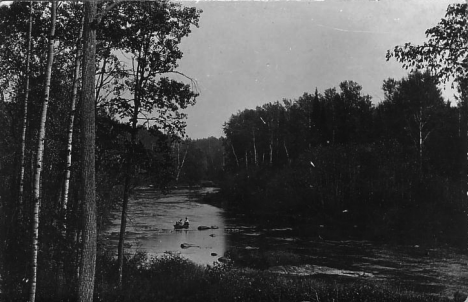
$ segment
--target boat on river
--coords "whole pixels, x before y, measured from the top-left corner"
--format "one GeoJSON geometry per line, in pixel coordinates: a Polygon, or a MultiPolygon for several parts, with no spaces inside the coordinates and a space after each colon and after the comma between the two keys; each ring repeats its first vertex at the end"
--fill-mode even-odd
{"type": "Polygon", "coordinates": [[[183,224],[176,223],[174,226],[175,229],[187,229],[189,228],[189,224],[190,223],[186,222],[183,224]]]}

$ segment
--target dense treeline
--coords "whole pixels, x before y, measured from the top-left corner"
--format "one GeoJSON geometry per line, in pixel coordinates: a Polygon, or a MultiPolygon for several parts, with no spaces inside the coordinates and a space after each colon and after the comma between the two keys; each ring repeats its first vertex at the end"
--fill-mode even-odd
{"type": "Polygon", "coordinates": [[[224,126],[227,176],[222,189],[231,207],[252,213],[258,219],[291,223],[305,231],[317,232],[322,236],[358,236],[362,238],[389,239],[412,243],[422,241],[426,243],[448,242],[462,245],[466,231],[466,206],[461,164],[464,155],[460,108],[453,107],[442,98],[437,79],[426,72],[414,72],[399,80],[389,79],[383,82],[384,100],[376,105],[372,104],[370,96],[362,94],[361,86],[351,81],[341,82],[338,90],[334,88],[312,94],[306,93],[297,99],[271,103],[234,114],[224,126]]]}
{"type": "Polygon", "coordinates": [[[213,186],[223,177],[223,151],[222,140],[221,138],[209,137],[210,138],[198,139],[187,139],[181,142],[177,142],[173,149],[174,151],[173,156],[177,163],[176,185],[190,185],[188,186],[199,185],[213,186]]]}
{"type": "MultiPolygon", "coordinates": [[[[91,93],[92,120],[81,105],[89,100],[84,96],[85,86],[80,73],[85,69],[83,39],[89,36],[89,27],[85,26],[84,17],[87,13],[82,3],[17,2],[0,7],[0,153],[0,290],[0,300],[23,301],[29,296],[29,301],[77,300],[86,301],[92,298],[96,250],[89,249],[90,261],[84,259],[84,241],[96,246],[95,234],[99,235],[111,210],[122,210],[120,247],[124,246],[126,203],[136,187],[150,184],[164,191],[175,181],[177,166],[173,148],[184,135],[186,114],[180,111],[194,104],[198,94],[191,79],[177,71],[177,63],[183,55],[178,46],[182,39],[190,33],[193,26],[197,26],[201,11],[168,1],[101,3],[97,7],[98,18],[92,19],[92,31],[97,32],[97,39],[86,42],[96,48],[95,67],[95,88],[91,93]],[[83,145],[95,152],[95,169],[91,170],[92,179],[83,179],[82,170],[86,167],[83,145]],[[96,205],[95,213],[84,194],[84,180],[93,182],[96,205]],[[80,127],[85,119],[94,127],[94,115],[96,132],[80,127]],[[172,79],[170,73],[185,76],[187,83],[172,79]],[[84,144],[85,131],[92,132],[91,142],[84,144]],[[83,263],[88,266],[86,281],[83,276],[83,263]]],[[[118,278],[109,281],[119,287],[122,281],[123,249],[119,249],[118,278]]]]}

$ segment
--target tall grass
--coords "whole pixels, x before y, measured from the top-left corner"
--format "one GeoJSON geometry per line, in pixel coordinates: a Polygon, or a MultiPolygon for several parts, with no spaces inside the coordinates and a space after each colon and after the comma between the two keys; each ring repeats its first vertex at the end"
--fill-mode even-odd
{"type": "Polygon", "coordinates": [[[374,302],[397,301],[401,302],[412,301],[431,301],[435,302],[450,301],[446,298],[425,295],[377,284],[372,284],[365,280],[349,280],[344,282],[338,279],[330,278],[304,277],[277,275],[261,270],[240,268],[225,264],[216,264],[212,266],[205,267],[197,265],[182,257],[171,255],[149,259],[140,254],[128,258],[125,267],[125,277],[122,290],[118,290],[115,286],[115,260],[109,257],[102,257],[99,262],[95,301],[189,301],[194,302],[201,301],[205,302],[214,301],[289,301],[346,302],[361,301],[374,302]]]}

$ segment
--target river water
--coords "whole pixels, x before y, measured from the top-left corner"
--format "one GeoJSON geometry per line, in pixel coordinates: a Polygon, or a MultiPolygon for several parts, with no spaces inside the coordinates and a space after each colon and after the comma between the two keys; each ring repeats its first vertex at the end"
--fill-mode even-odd
{"type": "MultiPolygon", "coordinates": [[[[178,254],[200,264],[211,264],[224,254],[228,245],[228,239],[224,232],[226,227],[222,209],[210,205],[197,202],[201,195],[212,192],[217,189],[211,188],[203,188],[195,190],[183,189],[173,190],[169,195],[163,195],[149,187],[138,190],[129,202],[125,246],[127,251],[142,251],[147,253],[151,256],[156,256],[166,253],[178,254]],[[189,229],[174,230],[175,221],[188,217],[190,224],[189,229]],[[197,230],[200,225],[218,228],[201,231],[197,230]],[[182,244],[190,246],[182,248],[182,244]]],[[[106,243],[112,246],[117,246],[120,227],[120,213],[117,211],[113,213],[113,218],[107,232],[106,243]]]]}
{"type": "MultiPolygon", "coordinates": [[[[307,260],[308,265],[272,267],[271,272],[308,275],[316,273],[377,280],[417,291],[451,297],[457,291],[468,293],[468,254],[448,248],[426,249],[417,245],[401,246],[377,244],[366,241],[333,241],[314,238],[304,238],[294,237],[288,229],[272,231],[260,230],[253,225],[247,225],[239,219],[227,217],[222,209],[211,205],[197,202],[201,195],[214,192],[215,188],[203,188],[194,190],[178,189],[165,196],[150,188],[140,188],[129,203],[126,238],[126,248],[128,252],[143,251],[154,257],[166,253],[178,254],[202,265],[212,264],[228,250],[232,248],[243,249],[252,249],[260,251],[277,250],[286,250],[291,254],[298,255],[307,260]],[[189,229],[174,230],[175,222],[186,217],[190,220],[189,229]],[[198,226],[209,226],[207,230],[198,230],[198,226]]],[[[104,236],[106,246],[117,247],[120,224],[120,213],[116,211],[104,236]]]]}

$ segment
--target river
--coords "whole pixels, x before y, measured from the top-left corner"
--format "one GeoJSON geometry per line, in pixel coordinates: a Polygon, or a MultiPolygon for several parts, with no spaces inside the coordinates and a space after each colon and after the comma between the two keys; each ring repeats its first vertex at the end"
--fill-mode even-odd
{"type": "MultiPolygon", "coordinates": [[[[138,190],[129,202],[125,243],[126,250],[133,251],[142,251],[147,253],[151,256],[156,256],[165,253],[173,253],[178,254],[199,264],[211,264],[224,254],[228,245],[224,231],[226,227],[222,209],[210,205],[197,202],[200,195],[213,192],[215,188],[203,188],[195,190],[183,189],[173,190],[170,194],[164,195],[150,188],[143,188],[138,190]],[[191,223],[189,229],[174,230],[174,222],[187,217],[191,223]],[[197,230],[199,225],[214,226],[218,228],[202,231],[197,230]],[[182,248],[181,244],[190,244],[189,248],[182,248]]],[[[107,230],[107,243],[113,246],[117,246],[120,227],[120,214],[117,210],[113,215],[112,223],[107,230]]]]}
{"type": "MultiPolygon", "coordinates": [[[[367,241],[334,241],[312,238],[294,237],[288,229],[278,230],[260,230],[253,225],[247,225],[239,219],[227,217],[222,209],[211,205],[197,202],[201,195],[215,191],[214,187],[193,190],[185,189],[177,189],[165,196],[150,188],[140,188],[129,202],[128,219],[126,238],[126,251],[143,251],[154,257],[166,253],[178,254],[202,265],[213,264],[230,248],[264,250],[270,249],[283,250],[299,255],[307,261],[307,265],[272,267],[272,272],[303,275],[318,274],[328,274],[377,280],[417,291],[451,297],[455,291],[468,292],[468,254],[449,248],[426,249],[417,245],[405,246],[372,243],[367,241]],[[186,217],[190,220],[189,229],[174,230],[175,222],[186,217]],[[215,227],[205,230],[198,230],[199,226],[215,227]]],[[[107,246],[117,247],[120,224],[120,213],[116,210],[104,236],[107,246]]]]}

